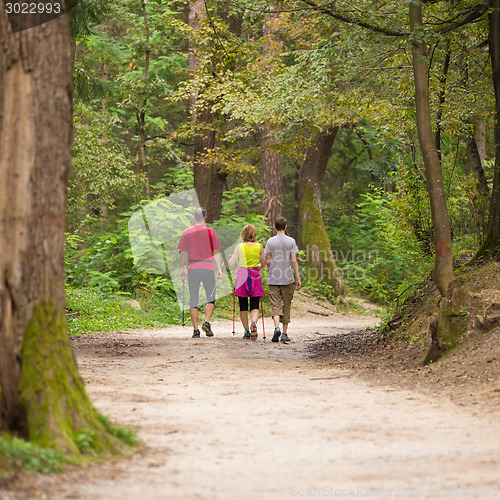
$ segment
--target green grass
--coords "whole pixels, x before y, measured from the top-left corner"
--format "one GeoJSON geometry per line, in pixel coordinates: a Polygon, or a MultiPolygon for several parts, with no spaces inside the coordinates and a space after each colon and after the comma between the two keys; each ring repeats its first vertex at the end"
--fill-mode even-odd
{"type": "Polygon", "coordinates": [[[5,476],[21,470],[26,470],[48,474],[60,472],[63,464],[69,463],[68,459],[64,453],[53,449],[42,448],[18,438],[4,434],[0,436],[0,476],[5,476]]]}
{"type": "Polygon", "coordinates": [[[152,294],[147,298],[139,300],[141,307],[140,311],[130,305],[130,297],[117,294],[108,294],[90,289],[81,289],[66,287],[67,324],[69,333],[75,335],[98,331],[112,331],[136,328],[157,328],[164,327],[170,324],[180,324],[180,311],[174,299],[157,294],[152,294]]]}

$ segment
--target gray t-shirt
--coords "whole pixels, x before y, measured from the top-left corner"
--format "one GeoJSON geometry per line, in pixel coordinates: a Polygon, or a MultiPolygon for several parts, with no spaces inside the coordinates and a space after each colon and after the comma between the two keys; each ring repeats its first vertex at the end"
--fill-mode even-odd
{"type": "Polygon", "coordinates": [[[290,255],[298,252],[298,248],[294,239],[285,235],[276,235],[268,240],[264,252],[265,254],[270,256],[271,258],[267,283],[270,285],[287,285],[293,283],[295,280],[291,265],[290,255]]]}

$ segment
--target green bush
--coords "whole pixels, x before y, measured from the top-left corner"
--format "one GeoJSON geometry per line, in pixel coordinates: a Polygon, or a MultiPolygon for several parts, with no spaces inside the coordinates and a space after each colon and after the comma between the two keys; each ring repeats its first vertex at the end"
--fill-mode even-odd
{"type": "Polygon", "coordinates": [[[42,448],[18,438],[5,434],[0,436],[0,475],[15,472],[24,469],[45,474],[53,474],[61,471],[62,465],[70,462],[62,452],[52,449],[42,448]]]}

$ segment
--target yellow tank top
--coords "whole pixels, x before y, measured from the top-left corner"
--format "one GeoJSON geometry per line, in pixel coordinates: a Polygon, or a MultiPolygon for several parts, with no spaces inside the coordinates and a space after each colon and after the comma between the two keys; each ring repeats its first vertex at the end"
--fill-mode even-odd
{"type": "Polygon", "coordinates": [[[242,267],[252,268],[253,267],[258,267],[260,262],[260,256],[261,246],[258,242],[253,245],[248,245],[243,243],[239,245],[239,266],[242,267]]]}

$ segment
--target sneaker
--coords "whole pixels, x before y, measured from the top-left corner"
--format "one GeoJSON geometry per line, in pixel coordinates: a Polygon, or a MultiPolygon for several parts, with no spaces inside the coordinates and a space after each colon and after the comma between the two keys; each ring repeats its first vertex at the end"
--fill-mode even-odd
{"type": "Polygon", "coordinates": [[[256,323],[252,321],[250,330],[251,332],[251,340],[255,340],[258,338],[257,327],[256,323]]]}
{"type": "Polygon", "coordinates": [[[207,337],[213,337],[214,335],[213,331],[211,330],[211,326],[209,322],[205,321],[204,322],[202,325],[202,328],[204,332],[205,332],[207,337]]]}
{"type": "Polygon", "coordinates": [[[282,334],[281,338],[281,342],[288,342],[292,340],[288,337],[288,335],[284,333],[285,334],[282,334]]]}
{"type": "Polygon", "coordinates": [[[193,332],[192,338],[200,338],[200,331],[199,329],[195,329],[193,332]]]}
{"type": "Polygon", "coordinates": [[[281,331],[279,327],[276,327],[274,331],[274,336],[273,334],[272,342],[279,342],[281,334],[281,331]]]}
{"type": "Polygon", "coordinates": [[[245,330],[245,332],[243,336],[243,340],[244,339],[246,340],[251,339],[251,334],[249,330],[245,330]]]}

